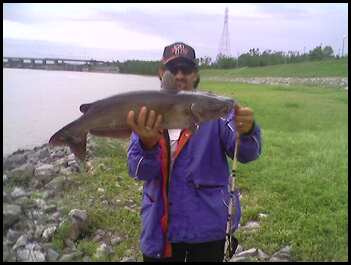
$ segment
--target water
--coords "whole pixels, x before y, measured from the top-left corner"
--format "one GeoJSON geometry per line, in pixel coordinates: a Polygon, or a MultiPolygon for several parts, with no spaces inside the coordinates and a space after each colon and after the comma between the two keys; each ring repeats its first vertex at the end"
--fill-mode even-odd
{"type": "Polygon", "coordinates": [[[3,68],[3,74],[4,78],[3,85],[3,157],[19,149],[27,149],[47,143],[52,135],[58,130],[81,115],[79,108],[81,104],[91,102],[119,93],[136,90],[157,90],[160,86],[160,81],[156,76],[152,77],[133,75],[78,72],[36,70],[24,69],[13,69],[3,68]]]}

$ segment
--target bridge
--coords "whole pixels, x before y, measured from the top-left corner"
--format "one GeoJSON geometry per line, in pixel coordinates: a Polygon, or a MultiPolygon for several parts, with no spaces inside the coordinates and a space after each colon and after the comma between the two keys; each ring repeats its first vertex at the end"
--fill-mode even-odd
{"type": "Polygon", "coordinates": [[[94,60],[69,59],[59,58],[41,58],[19,57],[3,57],[3,67],[8,68],[19,68],[34,69],[55,70],[78,71],[104,72],[119,72],[119,68],[117,63],[113,62],[94,60]]]}

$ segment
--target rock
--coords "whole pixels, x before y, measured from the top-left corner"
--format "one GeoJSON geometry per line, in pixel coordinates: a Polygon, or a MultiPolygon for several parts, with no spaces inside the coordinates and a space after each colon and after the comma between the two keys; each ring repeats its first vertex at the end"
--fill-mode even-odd
{"type": "MultiPolygon", "coordinates": [[[[43,164],[43,165],[36,167],[34,173],[35,176],[38,180],[43,181],[47,180],[50,177],[56,174],[56,172],[53,165],[49,164],[43,164]]],[[[50,181],[52,179],[51,177],[50,181]]]]}
{"type": "Polygon", "coordinates": [[[243,246],[239,244],[236,248],[235,253],[233,254],[237,254],[243,251],[245,249],[242,247],[243,246]]]}
{"type": "Polygon", "coordinates": [[[27,154],[23,152],[24,153],[18,153],[16,152],[14,153],[8,157],[3,161],[3,169],[6,170],[10,170],[20,166],[21,165],[26,162],[27,158],[27,154]]]}
{"type": "Polygon", "coordinates": [[[59,254],[54,250],[50,248],[47,250],[46,259],[47,257],[47,261],[52,262],[57,261],[57,260],[59,256],[59,254]]]}
{"type": "Polygon", "coordinates": [[[258,249],[258,251],[257,256],[259,260],[264,261],[268,260],[269,259],[269,255],[268,255],[265,253],[260,249],[258,249]]]}
{"type": "Polygon", "coordinates": [[[65,151],[61,149],[61,150],[59,149],[57,150],[53,153],[52,158],[61,158],[65,156],[66,155],[65,151]]]}
{"type": "Polygon", "coordinates": [[[12,201],[10,194],[9,194],[5,191],[3,189],[3,202],[6,202],[7,203],[12,201]]]}
{"type": "Polygon", "coordinates": [[[20,206],[12,204],[3,203],[3,227],[11,226],[14,223],[19,220],[22,213],[22,210],[20,206]]]}
{"type": "Polygon", "coordinates": [[[240,229],[252,230],[257,229],[261,226],[260,225],[258,222],[254,221],[249,221],[246,225],[241,227],[240,229]]]}
{"type": "Polygon", "coordinates": [[[73,172],[71,168],[60,168],[59,174],[67,176],[71,175],[73,172]]]}
{"type": "Polygon", "coordinates": [[[54,225],[50,225],[49,227],[45,229],[42,235],[42,237],[44,240],[45,241],[49,241],[52,237],[54,234],[56,230],[56,226],[54,225]]]}
{"type": "Polygon", "coordinates": [[[4,183],[8,180],[8,176],[5,174],[3,174],[3,183],[4,183]]]}
{"type": "MultiPolygon", "coordinates": [[[[37,201],[36,203],[36,207],[28,214],[26,215],[30,217],[30,219],[35,220],[33,221],[38,220],[39,220],[43,218],[43,211],[40,209],[36,209],[37,208],[39,207],[37,201]]],[[[41,198],[40,200],[42,201],[41,198]]],[[[41,223],[43,223],[42,221],[41,223]]]]}
{"type": "Polygon", "coordinates": [[[72,250],[76,250],[76,246],[74,242],[71,240],[67,238],[67,239],[64,240],[65,246],[71,249],[72,250]]]}
{"type": "Polygon", "coordinates": [[[65,182],[67,178],[66,176],[58,176],[51,180],[50,182],[45,185],[45,188],[49,189],[55,192],[56,193],[58,193],[64,190],[65,182]]]}
{"type": "Polygon", "coordinates": [[[104,238],[105,234],[105,231],[104,231],[100,229],[99,229],[97,230],[96,230],[94,238],[92,240],[96,242],[97,242],[104,238]]]}
{"type": "Polygon", "coordinates": [[[10,178],[15,180],[13,181],[24,183],[29,183],[34,174],[34,170],[35,170],[33,165],[29,163],[27,163],[15,168],[9,172],[10,178]]]}
{"type": "Polygon", "coordinates": [[[251,257],[237,257],[235,256],[231,258],[229,262],[247,262],[251,261],[250,258],[251,257]]]}
{"type": "Polygon", "coordinates": [[[51,204],[45,207],[44,208],[44,213],[50,213],[56,211],[57,207],[55,204],[51,204]]]}
{"type": "Polygon", "coordinates": [[[97,249],[95,255],[96,258],[101,258],[107,256],[112,253],[112,248],[105,243],[102,243],[97,249]]]}
{"type": "Polygon", "coordinates": [[[257,249],[255,248],[251,248],[251,249],[243,251],[237,254],[234,255],[237,257],[252,257],[257,256],[258,252],[257,254],[257,249]]]}
{"type": "Polygon", "coordinates": [[[28,238],[27,235],[23,234],[25,235],[21,235],[17,240],[15,244],[12,248],[12,250],[16,250],[16,249],[21,247],[26,246],[27,242],[28,242],[28,238]]]}
{"type": "Polygon", "coordinates": [[[73,240],[74,241],[78,239],[79,235],[83,232],[85,232],[88,226],[88,218],[86,210],[72,209],[69,214],[70,218],[70,229],[69,238],[73,240]]]}
{"type": "Polygon", "coordinates": [[[41,225],[37,225],[35,228],[34,238],[40,240],[45,229],[45,226],[40,224],[41,225]]]}
{"type": "Polygon", "coordinates": [[[7,232],[6,238],[11,245],[14,244],[15,244],[21,235],[21,233],[17,231],[11,229],[10,228],[7,232]]]}
{"type": "Polygon", "coordinates": [[[26,218],[23,218],[21,219],[13,225],[13,227],[15,230],[22,231],[27,231],[27,234],[33,234],[34,236],[33,221],[26,218]]]}
{"type": "Polygon", "coordinates": [[[67,161],[75,161],[75,155],[72,153],[67,156],[67,161]]]}
{"type": "Polygon", "coordinates": [[[60,213],[61,212],[57,211],[56,212],[52,214],[51,219],[53,222],[60,222],[60,213]]]}
{"type": "Polygon", "coordinates": [[[67,159],[68,158],[65,157],[61,158],[53,162],[54,167],[55,166],[62,167],[67,167],[68,165],[67,159]]]}
{"type": "Polygon", "coordinates": [[[82,256],[82,252],[78,251],[75,251],[75,252],[63,255],[59,260],[59,262],[64,262],[73,261],[78,258],[82,256]]]}
{"type": "Polygon", "coordinates": [[[45,260],[45,254],[43,253],[39,250],[34,250],[35,244],[30,243],[24,248],[19,249],[16,251],[16,255],[17,261],[24,262],[44,262],[45,260]]]}
{"type": "Polygon", "coordinates": [[[87,212],[86,210],[74,209],[70,211],[69,216],[73,219],[71,220],[82,222],[86,222],[87,220],[87,212]]]}
{"type": "Polygon", "coordinates": [[[34,200],[36,204],[39,209],[45,209],[43,208],[47,207],[46,202],[45,200],[39,198],[34,200]]]}
{"type": "Polygon", "coordinates": [[[99,188],[96,190],[100,193],[104,193],[105,191],[103,188],[99,188]]]}
{"type": "Polygon", "coordinates": [[[268,217],[268,214],[260,213],[258,215],[260,219],[263,219],[268,217]]]}
{"type": "Polygon", "coordinates": [[[278,262],[280,261],[285,262],[283,261],[288,262],[290,259],[291,248],[290,246],[286,246],[280,250],[272,255],[272,257],[268,260],[272,262],[278,262]]]}
{"type": "Polygon", "coordinates": [[[3,262],[6,262],[10,260],[8,260],[11,255],[10,252],[10,250],[7,243],[3,242],[3,262]]]}
{"type": "Polygon", "coordinates": [[[136,210],[133,209],[127,206],[124,206],[123,208],[131,212],[136,213],[136,210]]]}
{"type": "Polygon", "coordinates": [[[110,242],[112,246],[114,246],[122,242],[123,241],[121,237],[117,236],[115,236],[115,235],[111,237],[111,241],[110,242]]]}
{"type": "Polygon", "coordinates": [[[26,196],[30,196],[30,193],[25,192],[22,188],[18,187],[15,187],[13,191],[11,192],[11,196],[14,200],[15,199],[26,196]]]}

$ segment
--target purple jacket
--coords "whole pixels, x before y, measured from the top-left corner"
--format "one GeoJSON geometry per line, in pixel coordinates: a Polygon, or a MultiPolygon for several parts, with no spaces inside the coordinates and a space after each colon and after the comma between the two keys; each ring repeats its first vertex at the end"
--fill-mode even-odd
{"type": "MultiPolygon", "coordinates": [[[[224,239],[226,234],[226,224],[228,212],[229,190],[228,191],[229,171],[226,155],[233,157],[235,142],[235,126],[233,120],[235,113],[231,112],[226,119],[218,119],[201,124],[198,131],[192,135],[187,132],[181,134],[181,138],[187,136],[188,138],[175,160],[171,176],[166,180],[163,172],[164,166],[169,163],[163,154],[165,154],[161,142],[152,150],[144,150],[138,136],[133,131],[128,152],[128,164],[130,177],[144,181],[144,185],[141,212],[142,221],[141,250],[145,255],[152,257],[164,257],[166,240],[173,243],[180,242],[197,243],[224,239]],[[167,215],[166,231],[162,226],[164,220],[161,220],[164,215],[167,215]],[[162,188],[167,186],[167,191],[162,188]]],[[[243,164],[257,159],[261,152],[261,138],[259,125],[255,124],[253,131],[248,135],[240,135],[240,145],[237,158],[243,164]]],[[[165,142],[167,143],[168,130],[165,130],[165,142]]]]}

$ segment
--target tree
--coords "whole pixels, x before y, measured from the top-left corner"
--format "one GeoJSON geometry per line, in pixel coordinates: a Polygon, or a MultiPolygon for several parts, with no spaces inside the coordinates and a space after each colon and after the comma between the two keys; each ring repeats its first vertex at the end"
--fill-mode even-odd
{"type": "Polygon", "coordinates": [[[313,50],[309,52],[309,56],[311,60],[322,60],[323,58],[323,54],[321,46],[317,46],[317,47],[313,49],[313,50]]]}
{"type": "Polygon", "coordinates": [[[322,51],[324,59],[325,58],[329,58],[327,59],[334,57],[334,52],[331,46],[325,46],[322,51]]]}

